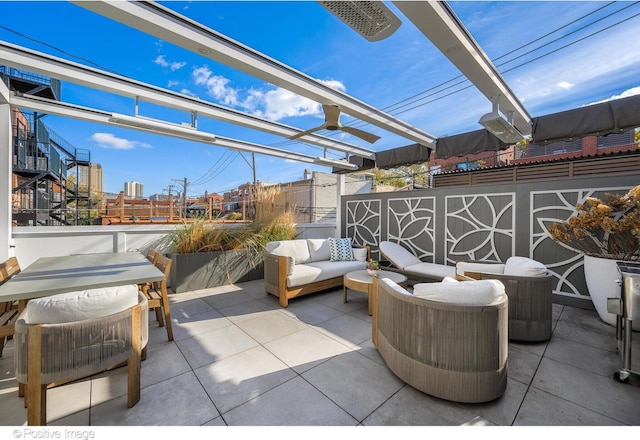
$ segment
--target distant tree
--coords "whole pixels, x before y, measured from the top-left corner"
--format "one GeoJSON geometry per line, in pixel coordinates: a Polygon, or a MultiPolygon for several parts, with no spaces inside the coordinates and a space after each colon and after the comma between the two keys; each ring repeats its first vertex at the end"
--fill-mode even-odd
{"type": "Polygon", "coordinates": [[[634,132],[634,140],[637,145],[640,150],[640,128],[636,128],[634,132]]]}
{"type": "Polygon", "coordinates": [[[403,166],[387,170],[375,169],[371,171],[376,175],[376,183],[388,185],[400,188],[412,183],[418,185],[427,187],[429,184],[428,162],[419,164],[415,164],[407,166],[403,166]]]}

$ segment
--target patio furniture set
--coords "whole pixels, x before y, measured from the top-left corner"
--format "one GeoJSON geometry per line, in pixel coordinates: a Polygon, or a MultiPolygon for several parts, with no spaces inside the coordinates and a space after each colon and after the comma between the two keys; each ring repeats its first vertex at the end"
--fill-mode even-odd
{"type": "Polygon", "coordinates": [[[454,266],[423,262],[400,244],[384,241],[379,244],[380,253],[393,265],[372,277],[364,269],[371,250],[352,247],[350,239],[330,239],[289,240],[268,243],[265,255],[265,291],[279,297],[281,306],[286,307],[290,298],[342,285],[346,303],[348,289],[367,293],[369,313],[372,317],[372,341],[389,368],[401,379],[418,390],[448,400],[470,403],[486,402],[499,398],[506,390],[509,340],[534,342],[549,340],[552,330],[552,293],[551,276],[544,265],[532,259],[514,256],[503,262],[477,261],[460,261],[454,266]],[[407,284],[413,284],[412,293],[407,288],[407,284]],[[337,252],[337,241],[343,247],[337,252]]]}
{"type": "MultiPolygon", "coordinates": [[[[166,324],[168,339],[173,340],[166,286],[167,276],[171,261],[162,255],[151,251],[147,258],[138,253],[121,253],[74,255],[65,257],[41,258],[24,270],[14,270],[11,276],[4,276],[0,288],[0,303],[5,311],[14,311],[11,319],[3,322],[1,336],[15,338],[15,367],[20,396],[25,397],[28,425],[46,425],[47,388],[69,382],[113,368],[126,365],[128,369],[127,405],[132,408],[140,399],[140,367],[148,340],[148,309],[155,309],[160,326],[166,324]]],[[[0,274],[5,275],[7,266],[18,266],[14,257],[1,265],[0,274]]]]}

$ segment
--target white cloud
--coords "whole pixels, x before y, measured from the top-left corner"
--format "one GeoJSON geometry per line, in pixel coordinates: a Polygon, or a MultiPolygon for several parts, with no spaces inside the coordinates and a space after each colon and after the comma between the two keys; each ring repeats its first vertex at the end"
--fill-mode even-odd
{"type": "Polygon", "coordinates": [[[285,89],[277,88],[264,93],[264,117],[276,121],[286,117],[310,115],[316,115],[321,113],[321,108],[320,104],[316,102],[303,97],[285,89]]]}
{"type": "Polygon", "coordinates": [[[213,75],[213,73],[207,66],[203,66],[194,69],[192,74],[195,81],[196,85],[204,85],[207,89],[207,93],[219,101],[227,105],[237,105],[238,101],[238,89],[227,86],[231,81],[227,78],[217,75],[213,75]]]}
{"type": "Polygon", "coordinates": [[[156,64],[160,65],[161,67],[168,68],[172,71],[175,71],[180,69],[186,65],[186,62],[168,62],[166,59],[165,55],[158,55],[154,61],[152,61],[156,64]]]}
{"type": "Polygon", "coordinates": [[[91,140],[95,141],[100,147],[111,149],[127,150],[132,149],[139,147],[150,148],[151,145],[137,141],[132,141],[125,139],[117,137],[110,133],[95,133],[91,136],[91,140]]]}
{"type": "Polygon", "coordinates": [[[180,82],[178,81],[169,80],[167,83],[167,88],[171,88],[176,86],[180,84],[180,82]]]}
{"type": "Polygon", "coordinates": [[[569,89],[575,86],[574,85],[574,84],[564,81],[557,83],[557,86],[562,89],[569,89]]]}
{"type": "Polygon", "coordinates": [[[638,87],[634,87],[630,89],[624,90],[621,94],[615,95],[600,101],[590,103],[589,105],[596,104],[613,100],[620,99],[632,96],[639,95],[640,95],[640,86],[638,87]]]}

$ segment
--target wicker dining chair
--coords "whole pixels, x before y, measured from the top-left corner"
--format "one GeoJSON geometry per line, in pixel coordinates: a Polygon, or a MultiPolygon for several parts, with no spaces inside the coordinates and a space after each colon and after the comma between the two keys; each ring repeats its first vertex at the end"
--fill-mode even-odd
{"type": "Polygon", "coordinates": [[[47,389],[53,385],[58,385],[83,378],[124,364],[128,365],[128,391],[127,406],[131,409],[140,399],[140,378],[141,354],[148,341],[148,310],[147,299],[132,284],[133,296],[138,292],[136,304],[134,299],[132,306],[108,315],[69,321],[62,319],[44,323],[40,320],[31,318],[29,303],[16,322],[15,340],[16,344],[15,365],[16,377],[20,386],[24,391],[28,425],[47,425],[47,389]]]}
{"type": "MultiPolygon", "coordinates": [[[[15,326],[15,322],[19,313],[19,307],[17,302],[12,301],[8,302],[0,302],[0,357],[2,356],[5,344],[7,339],[13,337],[15,326]]],[[[11,257],[0,265],[0,284],[2,284],[10,279],[22,270],[21,269],[16,257],[11,257]]]]}

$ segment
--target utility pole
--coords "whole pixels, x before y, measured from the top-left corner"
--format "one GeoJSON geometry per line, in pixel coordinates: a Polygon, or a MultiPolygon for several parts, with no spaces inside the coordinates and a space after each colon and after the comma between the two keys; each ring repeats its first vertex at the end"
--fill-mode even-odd
{"type": "Polygon", "coordinates": [[[187,192],[188,182],[186,177],[181,181],[176,179],[172,179],[172,181],[177,182],[182,184],[183,190],[181,198],[182,208],[182,212],[183,218],[186,218],[187,212],[187,208],[186,204],[187,198],[187,192]]]}

